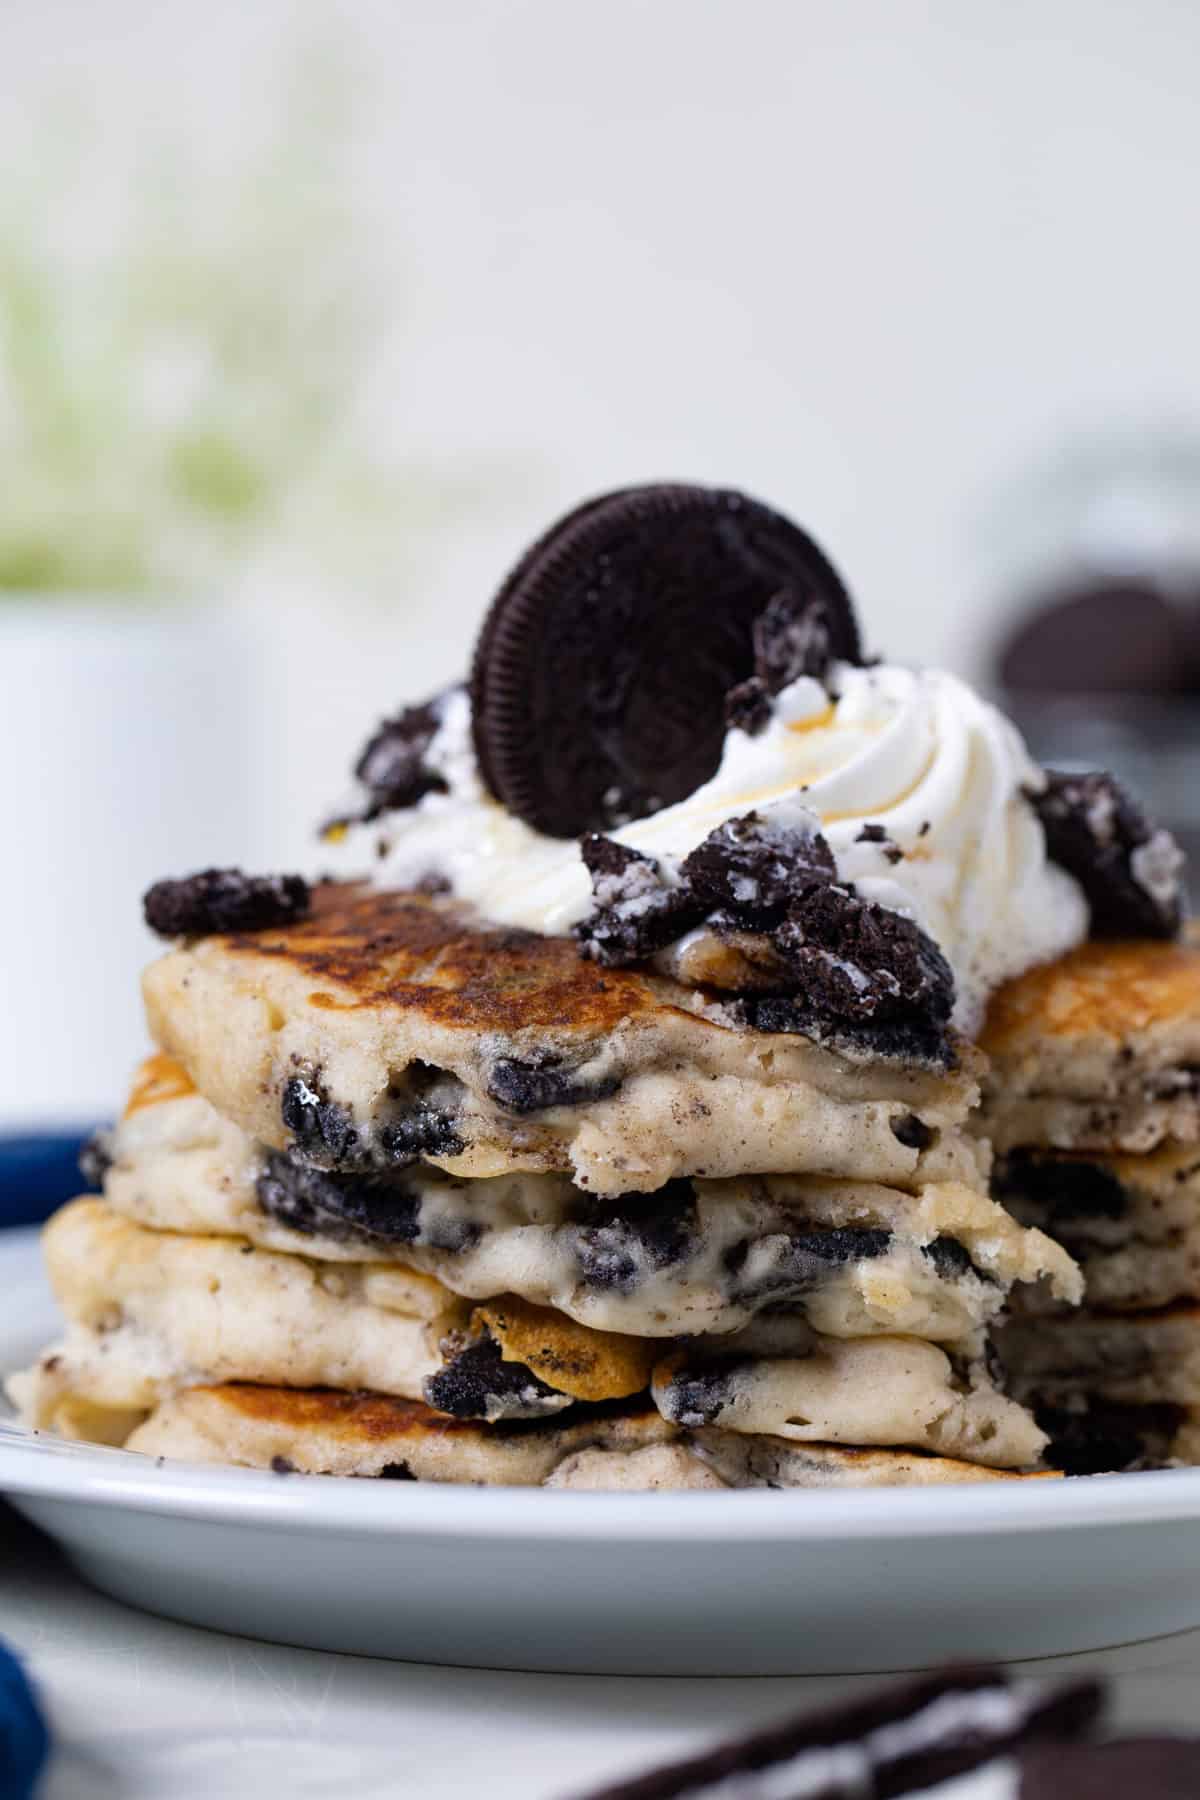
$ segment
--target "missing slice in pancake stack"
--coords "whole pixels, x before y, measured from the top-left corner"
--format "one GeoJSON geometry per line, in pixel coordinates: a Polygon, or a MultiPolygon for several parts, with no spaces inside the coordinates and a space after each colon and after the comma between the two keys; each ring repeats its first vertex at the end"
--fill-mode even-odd
{"type": "Polygon", "coordinates": [[[864,663],[845,590],[809,538],[765,507],[722,491],[658,487],[613,495],[573,514],[523,559],[486,621],[470,684],[384,722],[359,761],[359,795],[329,836],[382,853],[375,879],[305,883],[215,870],[150,890],[146,918],[172,945],[145,975],[146,1014],[157,1049],[90,1163],[103,1188],[50,1222],[45,1250],[66,1333],[10,1390],[30,1424],[160,1455],[318,1473],[585,1488],[807,1487],[986,1481],[1045,1473],[1046,1430],[1007,1385],[993,1342],[1017,1294],[1030,1318],[1077,1305],[1083,1284],[1070,1250],[989,1193],[990,1149],[975,1127],[984,1062],[970,1037],[998,979],[1076,944],[1088,930],[1085,884],[1053,859],[1031,789],[1041,779],[1005,723],[953,678],[864,663]]]}

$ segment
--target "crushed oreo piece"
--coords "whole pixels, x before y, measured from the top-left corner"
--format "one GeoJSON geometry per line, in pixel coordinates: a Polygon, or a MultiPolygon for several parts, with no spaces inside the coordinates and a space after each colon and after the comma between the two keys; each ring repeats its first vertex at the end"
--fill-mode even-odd
{"type": "Polygon", "coordinates": [[[294,1138],[297,1149],[315,1156],[317,1161],[329,1161],[335,1165],[354,1160],[360,1146],[360,1134],[349,1111],[345,1107],[330,1099],[317,1072],[291,1077],[284,1087],[281,1104],[282,1122],[294,1138]]]}
{"type": "Polygon", "coordinates": [[[594,1200],[584,1203],[583,1214],[588,1221],[576,1239],[576,1258],[582,1280],[590,1287],[632,1294],[646,1263],[658,1270],[680,1262],[698,1238],[698,1215],[692,1181],[678,1177],[650,1195],[628,1194],[617,1200],[594,1200]]]}
{"type": "Polygon", "coordinates": [[[948,1024],[954,1004],[954,978],[950,966],[934,941],[907,916],[864,899],[833,883],[811,885],[790,907],[786,919],[775,932],[774,943],[795,969],[805,1001],[820,1017],[851,1022],[893,1021],[944,1027],[948,1024]]]}
{"type": "Polygon", "coordinates": [[[269,1467],[272,1472],[278,1475],[288,1475],[297,1472],[297,1466],[287,1457],[279,1454],[272,1456],[269,1467]]]}
{"type": "MultiPolygon", "coordinates": [[[[676,878],[668,882],[656,860],[595,833],[582,843],[597,898],[597,908],[576,930],[585,954],[612,965],[644,960],[701,925],[739,950],[747,969],[737,1010],[742,1021],[764,1030],[854,1040],[860,1047],[905,1056],[946,1067],[954,1058],[947,1034],[954,1001],[954,975],[937,945],[907,915],[860,898],[849,884],[838,883],[835,859],[814,815],[799,802],[722,822],[680,863],[676,878]]],[[[561,1102],[569,1096],[544,1097],[542,1083],[508,1083],[514,1096],[501,1102],[523,1111],[561,1102]]],[[[867,825],[866,839],[888,847],[880,826],[867,825]]]]}
{"type": "Polygon", "coordinates": [[[947,1281],[969,1276],[991,1283],[993,1278],[974,1264],[965,1246],[955,1238],[940,1235],[922,1247],[922,1254],[935,1268],[940,1278],[947,1281]]]}
{"type": "Polygon", "coordinates": [[[668,882],[657,860],[593,832],[581,839],[581,855],[591,877],[595,904],[592,913],[575,928],[584,955],[609,967],[645,959],[692,928],[704,915],[685,886],[668,882]]]}
{"type": "Polygon", "coordinates": [[[388,1462],[381,1467],[378,1473],[378,1479],[411,1482],[418,1479],[406,1461],[388,1462]]]}
{"type": "Polygon", "coordinates": [[[758,676],[751,676],[728,691],[725,702],[725,719],[727,727],[741,730],[751,736],[756,736],[765,729],[773,714],[772,693],[765,680],[758,676]]]}
{"type": "Polygon", "coordinates": [[[891,1129],[894,1136],[904,1147],[923,1152],[931,1147],[937,1136],[936,1130],[929,1126],[914,1113],[908,1113],[891,1121],[891,1129]]]}
{"type": "Polygon", "coordinates": [[[715,908],[726,908],[737,922],[753,929],[775,924],[789,904],[814,883],[830,883],[837,873],[834,857],[815,816],[797,804],[766,815],[755,812],[724,822],[684,859],[680,872],[705,913],[715,908]]]}
{"type": "Polygon", "coordinates": [[[749,1242],[738,1243],[727,1253],[726,1262],[731,1274],[738,1278],[733,1298],[742,1303],[769,1300],[777,1304],[809,1293],[826,1283],[832,1274],[852,1262],[873,1260],[887,1253],[893,1237],[888,1229],[871,1227],[838,1227],[822,1231],[800,1232],[771,1238],[780,1250],[766,1266],[759,1266],[757,1258],[751,1274],[745,1274],[751,1263],[749,1242]]]}
{"type": "Polygon", "coordinates": [[[447,1346],[448,1360],[444,1368],[425,1382],[423,1392],[428,1405],[453,1417],[490,1421],[539,1418],[562,1411],[572,1403],[571,1397],[552,1388],[522,1363],[503,1361],[499,1344],[487,1334],[460,1345],[451,1340],[447,1346]]]}
{"type": "Polygon", "coordinates": [[[738,1023],[765,1033],[803,1035],[838,1052],[902,1062],[942,1072],[957,1067],[958,1054],[952,1033],[944,1023],[919,1019],[836,1018],[818,1010],[800,995],[740,995],[730,1008],[738,1023]]]}
{"type": "Polygon", "coordinates": [[[754,737],[764,730],[772,717],[774,697],[804,675],[825,682],[831,662],[839,655],[840,634],[828,602],[819,595],[786,587],[774,595],[756,621],[752,630],[756,673],[730,688],[725,699],[726,726],[739,729],[754,737]]]}
{"type": "MultiPolygon", "coordinates": [[[[280,1223],[301,1234],[381,1249],[416,1242],[421,1236],[421,1196],[395,1180],[369,1175],[340,1175],[318,1169],[291,1153],[271,1151],[255,1185],[258,1202],[263,1211],[280,1223]]],[[[439,1246],[449,1249],[465,1249],[479,1238],[479,1229],[464,1222],[462,1242],[439,1246]]]]}
{"type": "Polygon", "coordinates": [[[81,1177],[88,1188],[97,1191],[102,1191],[107,1173],[113,1164],[112,1145],[112,1133],[102,1130],[94,1133],[83,1145],[79,1153],[78,1166],[81,1177]]]}
{"type": "Polygon", "coordinates": [[[1033,1206],[1038,1221],[1045,1221],[1053,1233],[1077,1220],[1101,1219],[1119,1220],[1127,1213],[1129,1201],[1125,1187],[1112,1171],[1099,1162],[1060,1155],[1041,1155],[1034,1151],[1013,1151],[997,1159],[992,1178],[992,1193],[1007,1206],[1018,1211],[1025,1205],[1033,1206]]]}
{"type": "Polygon", "coordinates": [[[419,1100],[386,1122],[378,1131],[378,1141],[386,1161],[399,1167],[422,1158],[449,1158],[462,1155],[466,1147],[454,1116],[424,1100],[419,1100]]]}
{"type": "Polygon", "coordinates": [[[896,843],[889,837],[885,827],[878,823],[865,823],[859,832],[855,841],[861,843],[872,843],[879,846],[884,856],[894,865],[903,860],[904,853],[896,843]]]}
{"type": "Polygon", "coordinates": [[[1050,857],[1078,880],[1091,909],[1091,936],[1173,938],[1181,930],[1184,908],[1181,875],[1185,860],[1172,835],[1152,823],[1120,782],[1111,774],[1099,771],[1080,774],[1047,770],[1045,791],[1026,794],[1043,826],[1050,857]]]}
{"type": "Polygon", "coordinates": [[[776,694],[805,675],[822,682],[836,653],[837,632],[830,606],[821,595],[785,587],[774,595],[753,626],[755,672],[772,694],[776,694]]]}
{"type": "Polygon", "coordinates": [[[561,1066],[549,1058],[543,1061],[500,1058],[492,1063],[487,1076],[487,1093],[496,1103],[512,1113],[523,1115],[562,1105],[578,1105],[602,1100],[615,1092],[620,1084],[618,1077],[613,1076],[590,1082],[579,1080],[575,1070],[561,1066]]]}
{"type": "Polygon", "coordinates": [[[169,938],[254,931],[290,924],[306,916],[312,900],[308,883],[298,875],[250,876],[235,868],[205,870],[186,878],[160,881],[149,887],[142,900],[145,923],[158,935],[169,938]]]}
{"type": "Polygon", "coordinates": [[[420,705],[408,707],[394,717],[383,721],[362,752],[353,772],[366,791],[367,805],[357,817],[368,823],[388,812],[413,807],[428,793],[448,791],[444,777],[424,760],[442,722],[445,700],[457,689],[448,689],[420,705]]]}
{"type": "Polygon", "coordinates": [[[691,1369],[681,1368],[672,1377],[665,1393],[657,1397],[660,1409],[669,1421],[692,1429],[712,1426],[718,1423],[724,1411],[735,1397],[737,1374],[749,1365],[743,1360],[720,1362],[706,1368],[691,1369]]]}

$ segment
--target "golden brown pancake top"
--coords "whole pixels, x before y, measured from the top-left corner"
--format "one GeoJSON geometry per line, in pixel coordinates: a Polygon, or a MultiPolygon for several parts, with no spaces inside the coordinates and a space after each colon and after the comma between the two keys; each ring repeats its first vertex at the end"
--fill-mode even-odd
{"type": "Polygon", "coordinates": [[[329,884],[316,888],[310,916],[292,926],[210,940],[225,952],[286,960],[315,984],[309,1003],[335,1011],[382,1005],[417,1012],[432,1022],[482,1031],[516,1032],[529,1027],[569,1026],[581,1035],[604,1034],[622,1020],[672,1003],[671,985],[632,971],[605,969],[583,958],[573,940],[483,924],[453,904],[410,893],[376,891],[354,884],[329,884]]]}
{"type": "Polygon", "coordinates": [[[1087,942],[1053,963],[1040,965],[1001,987],[992,999],[980,1041],[983,1049],[992,1056],[1010,1055],[1047,1038],[1126,1037],[1200,1013],[1200,944],[1149,940],[1087,942]]]}
{"type": "Polygon", "coordinates": [[[290,1426],[302,1431],[338,1427],[348,1436],[367,1441],[391,1438],[406,1432],[446,1435],[477,1431],[477,1421],[460,1420],[433,1410],[422,1402],[391,1397],[373,1392],[349,1392],[325,1388],[299,1389],[243,1383],[228,1383],[198,1388],[198,1393],[210,1393],[247,1417],[290,1426]]]}
{"type": "MultiPolygon", "coordinates": [[[[492,1424],[457,1418],[435,1411],[423,1403],[365,1391],[352,1392],[322,1388],[302,1389],[234,1382],[200,1386],[188,1391],[214,1397],[217,1401],[251,1419],[304,1432],[333,1430],[348,1439],[365,1442],[387,1440],[408,1434],[417,1437],[483,1436],[501,1438],[540,1428],[526,1421],[504,1421],[492,1424]]],[[[671,1432],[649,1401],[635,1401],[620,1414],[635,1424],[644,1419],[652,1425],[656,1436],[669,1436],[671,1432]]]]}

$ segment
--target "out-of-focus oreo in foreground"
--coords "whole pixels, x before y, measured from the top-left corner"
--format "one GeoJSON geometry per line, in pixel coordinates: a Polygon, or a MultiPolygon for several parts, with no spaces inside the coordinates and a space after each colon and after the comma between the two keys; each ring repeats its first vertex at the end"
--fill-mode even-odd
{"type": "MultiPolygon", "coordinates": [[[[1102,1709],[1103,1688],[1089,1679],[1057,1688],[1014,1688],[1000,1669],[950,1670],[767,1729],[691,1759],[594,1793],[588,1800],[771,1800],[803,1796],[805,1800],[873,1800],[941,1791],[942,1785],[1046,1743],[1070,1747],[1092,1729],[1102,1709]]],[[[1012,1787],[987,1788],[988,1800],[1024,1793],[1015,1770],[1012,1787]]],[[[1066,1783],[1057,1790],[1058,1800],[1067,1800],[1075,1791],[1066,1783]]],[[[1145,1789],[1144,1800],[1159,1790],[1145,1789]]]]}
{"type": "Polygon", "coordinates": [[[788,595],[786,644],[807,660],[861,660],[859,634],[850,600],[837,572],[813,540],[784,516],[736,491],[679,484],[656,484],[603,495],[568,514],[526,553],[503,585],[485,621],[475,653],[471,682],[474,741],[481,771],[492,793],[525,822],[554,837],[573,837],[645,815],[686,797],[716,772],[724,740],[727,692],[756,675],[769,645],[755,642],[755,625],[781,593],[788,595]]]}

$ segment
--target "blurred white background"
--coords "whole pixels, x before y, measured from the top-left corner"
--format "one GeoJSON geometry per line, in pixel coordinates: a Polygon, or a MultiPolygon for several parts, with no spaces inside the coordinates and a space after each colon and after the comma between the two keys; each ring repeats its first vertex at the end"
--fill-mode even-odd
{"type": "MultiPolygon", "coordinates": [[[[844,569],[877,647],[978,672],[997,622],[996,495],[1069,438],[1200,425],[1200,257],[1193,220],[1200,151],[1200,10],[1186,0],[1009,0],[843,0],[463,1],[459,5],[143,0],[6,0],[0,32],[0,184],[46,115],[87,121],[72,174],[88,184],[87,227],[101,242],[144,166],[171,140],[213,170],[237,168],[303,58],[327,71],[343,108],[338,158],[306,160],[296,176],[354,214],[368,317],[344,421],[389,464],[398,500],[363,526],[331,523],[322,556],[294,526],[306,510],[304,490],[222,574],[212,596],[252,638],[254,767],[239,770],[217,740],[228,695],[214,691],[205,782],[230,785],[228,858],[267,868],[312,857],[310,826],[340,796],[356,746],[378,714],[463,668],[474,626],[506,566],[532,534],[588,490],[659,475],[728,482],[762,495],[815,531],[844,569]]],[[[15,1018],[1,1071],[6,1117],[88,1112],[110,1101],[137,1046],[133,947],[107,958],[107,987],[79,990],[79,1041],[31,1065],[15,1018]]],[[[77,925],[69,805],[55,870],[58,941],[77,925]]],[[[127,816],[150,804],[178,824],[154,844],[191,866],[186,804],[122,795],[127,816]]],[[[285,299],[339,253],[319,231],[278,275],[285,299]]],[[[10,836],[5,858],[46,932],[45,879],[10,836]]],[[[135,855],[87,873],[136,911],[135,855]]],[[[134,693],[116,695],[110,728],[118,732],[134,693]]]]}

